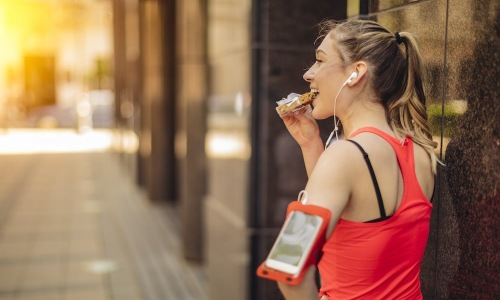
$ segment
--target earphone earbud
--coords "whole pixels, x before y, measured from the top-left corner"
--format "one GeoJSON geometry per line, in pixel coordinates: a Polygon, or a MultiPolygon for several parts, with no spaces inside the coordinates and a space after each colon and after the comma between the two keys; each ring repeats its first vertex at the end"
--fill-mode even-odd
{"type": "Polygon", "coordinates": [[[350,76],[346,82],[346,84],[350,84],[351,82],[357,78],[358,74],[355,70],[350,76]]]}
{"type": "Polygon", "coordinates": [[[338,128],[338,124],[340,120],[337,120],[336,115],[336,107],[337,99],[340,93],[345,86],[351,83],[352,83],[353,80],[357,79],[358,75],[357,71],[353,71],[355,72],[352,72],[348,79],[345,81],[339,90],[334,100],[334,112],[333,116],[334,120],[334,128],[327,140],[327,141],[325,145],[325,149],[327,148],[330,142],[334,135],[334,133],[336,138],[338,141],[338,133],[337,135],[338,128]]]}

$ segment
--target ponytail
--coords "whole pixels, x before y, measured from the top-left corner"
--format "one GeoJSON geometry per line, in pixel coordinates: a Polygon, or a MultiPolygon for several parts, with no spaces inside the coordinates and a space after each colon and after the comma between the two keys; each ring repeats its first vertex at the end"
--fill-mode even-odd
{"type": "Polygon", "coordinates": [[[410,135],[415,143],[419,144],[429,153],[431,160],[433,173],[436,174],[437,164],[437,158],[434,150],[437,146],[437,142],[432,140],[432,134],[428,122],[428,118],[425,105],[426,101],[421,74],[422,74],[421,57],[415,38],[410,33],[402,32],[395,35],[397,41],[403,43],[406,50],[406,55],[407,71],[404,80],[405,85],[402,96],[388,105],[388,119],[391,126],[396,133],[400,135],[410,135]]]}

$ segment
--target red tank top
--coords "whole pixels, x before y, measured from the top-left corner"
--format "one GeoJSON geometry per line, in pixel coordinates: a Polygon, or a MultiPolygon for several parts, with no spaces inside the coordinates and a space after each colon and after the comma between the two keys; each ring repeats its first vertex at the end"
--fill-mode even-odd
{"type": "Polygon", "coordinates": [[[419,276],[421,263],[428,239],[430,220],[432,205],[422,191],[418,182],[415,172],[414,163],[413,142],[409,137],[403,142],[375,128],[365,127],[354,132],[351,137],[363,132],[370,132],[376,134],[386,140],[394,149],[402,173],[404,188],[401,204],[392,216],[384,221],[370,223],[354,222],[340,219],[330,237],[323,247],[323,254],[318,266],[322,281],[322,285],[319,296],[325,295],[330,299],[371,299],[422,299],[419,276]]]}

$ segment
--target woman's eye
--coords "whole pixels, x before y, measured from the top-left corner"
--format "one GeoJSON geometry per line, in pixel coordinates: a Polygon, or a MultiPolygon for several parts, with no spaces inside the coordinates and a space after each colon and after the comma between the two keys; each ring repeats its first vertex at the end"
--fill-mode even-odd
{"type": "Polygon", "coordinates": [[[316,65],[318,65],[324,62],[320,59],[318,58],[315,58],[313,63],[312,61],[308,67],[303,70],[305,70],[309,69],[315,66],[316,65]]]}

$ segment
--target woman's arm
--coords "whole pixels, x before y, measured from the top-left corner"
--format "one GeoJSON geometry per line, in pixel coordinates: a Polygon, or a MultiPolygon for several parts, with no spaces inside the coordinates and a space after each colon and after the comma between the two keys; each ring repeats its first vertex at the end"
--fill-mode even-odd
{"type": "Polygon", "coordinates": [[[318,139],[313,141],[306,147],[301,148],[303,156],[305,166],[308,177],[310,177],[316,165],[319,158],[324,151],[324,146],[321,140],[322,139],[318,139]]]}
{"type": "Polygon", "coordinates": [[[324,150],[323,144],[319,134],[319,128],[315,120],[310,114],[310,107],[306,107],[292,115],[282,117],[285,125],[291,135],[299,145],[302,151],[307,174],[309,176],[310,176],[320,156],[324,150]]]}
{"type": "MultiPolygon", "coordinates": [[[[349,142],[343,141],[339,141],[333,146],[328,148],[317,161],[316,166],[309,179],[306,188],[308,203],[324,207],[330,210],[331,216],[327,232],[327,238],[329,238],[341,215],[348,203],[352,188],[352,183],[355,182],[356,176],[355,171],[352,170],[352,160],[355,156],[360,154],[353,150],[353,146],[349,142]]],[[[314,273],[315,268],[313,265],[307,272],[302,282],[296,286],[292,286],[281,283],[279,285],[280,289],[287,300],[295,300],[318,299],[318,290],[315,284],[314,273]]]]}
{"type": "Polygon", "coordinates": [[[294,286],[278,282],[279,287],[281,292],[286,300],[318,300],[318,289],[317,289],[314,276],[316,267],[312,265],[306,272],[303,279],[299,284],[294,286]]]}
{"type": "Polygon", "coordinates": [[[307,183],[305,190],[307,192],[308,204],[312,204],[326,208],[330,210],[331,217],[327,233],[327,239],[336,225],[348,203],[351,193],[353,185],[356,181],[357,177],[356,170],[352,168],[353,161],[359,159],[359,153],[353,151],[354,147],[350,142],[344,141],[339,141],[325,150],[318,160],[314,169],[307,183]]]}

